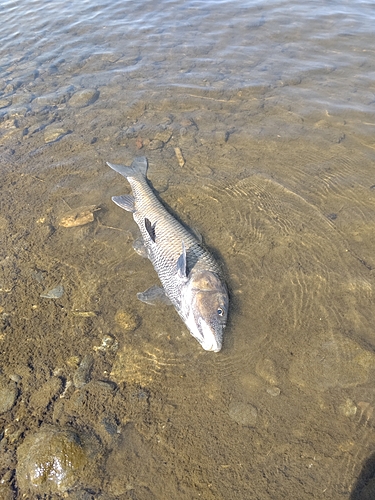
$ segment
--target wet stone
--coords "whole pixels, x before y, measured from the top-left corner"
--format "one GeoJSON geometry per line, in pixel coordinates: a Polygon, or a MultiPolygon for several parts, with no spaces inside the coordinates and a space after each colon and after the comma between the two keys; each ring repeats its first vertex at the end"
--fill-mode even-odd
{"type": "Polygon", "coordinates": [[[354,402],[350,399],[348,397],[344,403],[339,406],[340,413],[347,417],[352,417],[356,415],[357,411],[357,407],[354,402]]]}
{"type": "Polygon", "coordinates": [[[117,340],[113,337],[109,335],[105,335],[102,339],[102,343],[98,346],[94,346],[93,349],[95,351],[100,351],[104,352],[108,351],[117,352],[118,348],[118,344],[117,340]]]}
{"type": "Polygon", "coordinates": [[[61,379],[57,377],[51,377],[47,382],[40,387],[37,391],[33,393],[30,399],[30,406],[35,409],[41,408],[42,409],[46,408],[51,401],[62,391],[63,384],[61,379]]]}
{"type": "Polygon", "coordinates": [[[17,481],[22,495],[29,493],[40,496],[62,494],[76,487],[83,487],[90,486],[95,480],[94,471],[98,475],[99,460],[96,460],[98,452],[98,443],[89,438],[70,429],[62,429],[52,426],[46,426],[35,434],[29,435],[19,447],[17,453],[18,464],[17,469],[17,481]]]}
{"type": "Polygon", "coordinates": [[[95,212],[101,209],[95,205],[91,205],[89,206],[84,206],[73,209],[64,214],[59,221],[59,226],[68,228],[69,227],[76,227],[80,226],[85,225],[93,221],[94,221],[94,212],[95,212]]]}
{"type": "Polygon", "coordinates": [[[61,298],[64,292],[64,289],[62,285],[58,285],[58,286],[50,290],[46,291],[42,294],[41,293],[40,297],[50,299],[54,299],[61,298]]]}
{"type": "Polygon", "coordinates": [[[375,478],[373,477],[372,477],[363,488],[360,493],[360,496],[357,496],[358,500],[373,500],[375,497],[375,478]]]}
{"type": "Polygon", "coordinates": [[[41,107],[46,106],[57,106],[63,104],[67,101],[74,91],[74,86],[69,86],[67,87],[61,88],[54,92],[42,95],[37,97],[33,100],[33,104],[41,107]]]}
{"type": "Polygon", "coordinates": [[[69,132],[68,131],[62,128],[51,127],[47,127],[44,133],[44,137],[45,143],[48,143],[57,141],[67,134],[69,132]]]}
{"type": "Polygon", "coordinates": [[[375,356],[373,351],[365,349],[360,345],[351,339],[338,334],[329,333],[324,336],[318,336],[313,338],[314,344],[310,347],[302,351],[294,356],[289,371],[289,378],[291,382],[301,387],[307,387],[320,390],[326,390],[334,387],[345,388],[354,387],[358,385],[366,383],[371,377],[375,368],[375,356]]]}
{"type": "Polygon", "coordinates": [[[124,140],[126,141],[130,139],[135,138],[137,137],[139,132],[139,128],[131,127],[127,127],[119,132],[116,137],[119,143],[120,142],[124,140]]]}
{"type": "Polygon", "coordinates": [[[154,138],[154,141],[160,141],[165,144],[171,139],[172,135],[172,131],[167,129],[157,133],[154,138]]]}
{"type": "Polygon", "coordinates": [[[236,402],[232,402],[229,406],[229,414],[230,418],[239,424],[251,427],[255,426],[257,419],[257,409],[252,405],[248,403],[236,402]]]}
{"type": "Polygon", "coordinates": [[[274,386],[273,387],[269,387],[266,392],[271,396],[274,397],[279,396],[281,392],[279,387],[274,386]]]}
{"type": "Polygon", "coordinates": [[[134,314],[130,312],[120,310],[116,313],[115,317],[115,321],[118,325],[122,329],[129,332],[134,331],[139,325],[139,321],[138,317],[134,314]]]}
{"type": "Polygon", "coordinates": [[[3,108],[10,106],[12,103],[12,101],[8,99],[0,99],[0,109],[3,108]]]}
{"type": "Polygon", "coordinates": [[[267,382],[271,385],[276,385],[277,383],[277,379],[275,363],[271,360],[267,358],[263,359],[260,359],[257,363],[256,367],[256,371],[257,375],[264,379],[267,382]]]}
{"type": "Polygon", "coordinates": [[[100,92],[94,89],[84,89],[73,94],[69,101],[70,106],[78,108],[85,107],[95,102],[98,99],[100,92]]]}
{"type": "Polygon", "coordinates": [[[148,149],[153,150],[155,150],[163,148],[164,144],[164,142],[160,140],[156,139],[152,140],[151,140],[148,146],[148,149]]]}
{"type": "Polygon", "coordinates": [[[0,382],[0,415],[12,409],[17,399],[18,391],[15,382],[11,381],[7,381],[1,377],[0,382]]]}
{"type": "Polygon", "coordinates": [[[82,360],[73,376],[73,383],[76,388],[81,388],[89,382],[92,368],[94,360],[92,355],[86,355],[82,360]]]}
{"type": "Polygon", "coordinates": [[[16,383],[19,383],[22,379],[23,378],[19,375],[20,374],[14,373],[10,375],[9,378],[16,383]]]}

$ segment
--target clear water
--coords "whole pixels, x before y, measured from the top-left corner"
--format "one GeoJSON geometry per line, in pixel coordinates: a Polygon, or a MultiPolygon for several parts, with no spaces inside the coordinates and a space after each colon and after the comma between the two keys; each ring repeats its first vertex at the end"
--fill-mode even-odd
{"type": "Polygon", "coordinates": [[[24,492],[18,489],[16,452],[24,437],[46,424],[92,432],[99,438],[103,463],[96,481],[81,478],[74,487],[96,498],[179,499],[371,498],[373,494],[375,332],[374,328],[375,208],[374,142],[375,130],[375,6],[370,2],[223,1],[67,2],[32,1],[3,2],[0,8],[0,169],[1,175],[0,252],[1,372],[5,386],[10,376],[18,382],[18,396],[13,408],[1,415],[4,491],[21,499],[24,492]],[[105,161],[129,164],[136,155],[148,156],[150,181],[173,211],[199,232],[226,269],[231,296],[230,318],[222,353],[204,353],[172,310],[164,306],[153,308],[137,302],[135,295],[158,281],[150,264],[135,254],[131,243],[137,235],[131,215],[114,206],[109,197],[130,191],[125,180],[106,167],[105,161]],[[79,364],[89,353],[94,358],[84,386],[73,388],[79,364]],[[54,376],[62,379],[61,391],[47,397],[45,387],[54,376]],[[87,218],[87,224],[68,227],[58,225],[73,214],[87,218]],[[63,284],[64,294],[55,300],[39,297],[63,284]],[[115,381],[116,391],[108,396],[99,381],[115,381]],[[134,331],[125,319],[136,316],[134,331]]]}

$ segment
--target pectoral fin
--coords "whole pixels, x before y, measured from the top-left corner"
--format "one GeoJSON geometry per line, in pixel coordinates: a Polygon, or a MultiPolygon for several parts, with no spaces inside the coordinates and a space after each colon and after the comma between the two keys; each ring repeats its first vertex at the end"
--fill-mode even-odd
{"type": "Polygon", "coordinates": [[[137,298],[141,301],[150,305],[156,305],[161,303],[166,305],[170,305],[172,304],[170,300],[166,295],[163,288],[155,285],[143,292],[137,293],[137,298]]]}

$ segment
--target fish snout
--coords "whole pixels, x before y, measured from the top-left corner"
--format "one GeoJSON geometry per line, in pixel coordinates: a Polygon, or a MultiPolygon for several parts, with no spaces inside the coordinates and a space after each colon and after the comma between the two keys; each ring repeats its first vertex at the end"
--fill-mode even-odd
{"type": "Polygon", "coordinates": [[[203,349],[207,351],[219,352],[222,347],[221,335],[217,335],[217,333],[211,328],[202,319],[199,321],[201,329],[200,330],[201,338],[198,337],[198,341],[199,341],[203,349]]]}
{"type": "Polygon", "coordinates": [[[218,352],[220,351],[222,347],[221,343],[213,342],[215,343],[202,342],[201,345],[203,349],[207,351],[218,352]]]}

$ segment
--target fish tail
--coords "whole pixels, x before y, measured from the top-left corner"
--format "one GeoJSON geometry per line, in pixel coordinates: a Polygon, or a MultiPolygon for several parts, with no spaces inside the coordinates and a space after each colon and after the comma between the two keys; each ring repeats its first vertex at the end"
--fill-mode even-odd
{"type": "Polygon", "coordinates": [[[126,166],[118,164],[115,164],[107,162],[107,165],[120,174],[127,178],[141,178],[139,177],[145,178],[147,175],[148,163],[146,157],[136,157],[132,162],[131,166],[126,166]]]}

